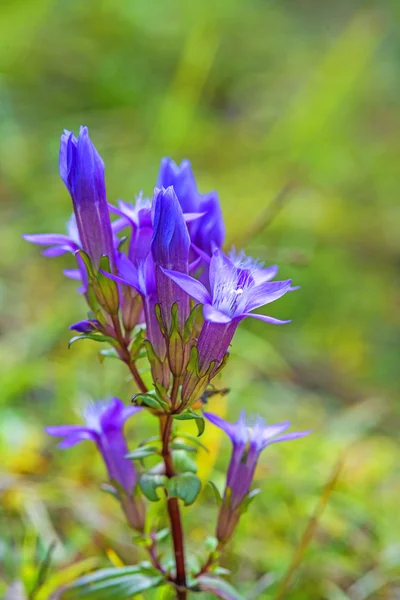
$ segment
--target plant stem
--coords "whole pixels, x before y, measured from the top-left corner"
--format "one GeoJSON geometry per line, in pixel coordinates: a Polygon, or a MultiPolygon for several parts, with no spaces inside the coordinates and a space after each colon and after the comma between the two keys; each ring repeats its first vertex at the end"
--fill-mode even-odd
{"type": "Polygon", "coordinates": [[[129,369],[137,385],[139,390],[144,393],[148,391],[146,386],[141,377],[134,363],[131,358],[127,343],[122,332],[120,322],[118,316],[113,316],[112,319],[116,336],[118,342],[120,347],[119,352],[121,359],[125,362],[129,369]]]}
{"type": "MultiPolygon", "coordinates": [[[[179,506],[177,498],[168,498],[167,503],[168,512],[170,523],[174,549],[176,569],[176,577],[175,582],[181,589],[177,589],[177,596],[178,600],[186,600],[187,596],[186,588],[186,574],[184,550],[184,546],[183,531],[179,506]]],[[[172,478],[175,474],[170,447],[170,437],[172,425],[172,417],[169,415],[160,418],[161,435],[162,443],[162,454],[164,461],[166,474],[168,478],[172,478]]]]}

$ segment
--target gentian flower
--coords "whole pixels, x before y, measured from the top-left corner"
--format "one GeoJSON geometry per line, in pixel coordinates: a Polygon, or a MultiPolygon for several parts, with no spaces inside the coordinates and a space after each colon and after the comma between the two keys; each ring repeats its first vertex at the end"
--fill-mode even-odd
{"type": "Polygon", "coordinates": [[[188,261],[190,242],[188,231],[183,215],[182,209],[173,188],[169,187],[165,189],[156,189],[154,199],[154,231],[151,246],[151,250],[155,267],[157,294],[161,309],[162,317],[168,331],[172,323],[171,310],[173,305],[177,303],[178,311],[178,320],[181,331],[190,313],[190,304],[189,297],[182,288],[174,283],[173,279],[165,275],[165,270],[170,270],[187,276],[188,270],[188,261]]]}
{"type": "Polygon", "coordinates": [[[113,238],[106,197],[104,170],[104,163],[90,139],[87,127],[81,127],[78,139],[70,131],[65,131],[61,138],[59,162],[60,175],[66,186],[71,196],[78,230],[83,250],[87,253],[96,269],[102,255],[107,255],[112,266],[114,262],[113,238]]]}
{"type": "Polygon", "coordinates": [[[173,187],[178,199],[184,213],[194,213],[199,212],[201,196],[198,191],[194,176],[191,167],[190,161],[186,159],[178,166],[171,158],[163,158],[160,165],[157,183],[157,188],[164,188],[173,187]]]}
{"type": "Polygon", "coordinates": [[[124,422],[141,409],[139,407],[127,406],[118,398],[112,398],[109,402],[88,403],[84,412],[85,425],[64,425],[47,427],[46,432],[50,435],[64,438],[58,446],[63,449],[71,447],[84,440],[90,440],[94,441],[105,463],[110,480],[115,482],[125,490],[126,494],[131,495],[136,483],[136,473],[132,462],[124,458],[128,453],[127,443],[123,431],[124,422]]]}
{"type": "Polygon", "coordinates": [[[123,253],[118,253],[116,260],[116,267],[118,275],[109,274],[104,272],[104,275],[122,284],[134,288],[140,295],[142,299],[145,317],[146,327],[146,335],[147,339],[151,345],[152,354],[155,355],[151,361],[152,375],[155,383],[159,383],[168,389],[170,380],[170,374],[166,358],[167,352],[166,343],[158,322],[156,315],[155,307],[158,301],[156,283],[154,263],[150,253],[145,260],[131,262],[123,253]]]}
{"type": "Polygon", "coordinates": [[[187,402],[191,402],[195,399],[193,395],[197,389],[196,394],[200,394],[223,360],[239,323],[246,317],[251,317],[275,324],[289,323],[269,316],[254,314],[252,311],[281,297],[291,289],[291,280],[271,282],[262,277],[254,277],[251,270],[235,266],[236,265],[216,247],[211,258],[209,274],[209,290],[199,281],[183,273],[165,269],[162,271],[189,295],[203,305],[204,323],[197,343],[198,361],[198,374],[191,372],[186,378],[183,388],[183,396],[187,402]],[[200,376],[203,381],[203,389],[196,388],[200,376]],[[208,378],[203,378],[208,371],[208,378]]]}
{"type": "Polygon", "coordinates": [[[221,429],[230,437],[233,447],[231,458],[228,470],[223,500],[218,519],[216,537],[222,543],[226,543],[231,537],[243,511],[249,494],[255,471],[262,450],[273,443],[296,439],[308,435],[310,431],[288,433],[280,435],[290,427],[290,421],[267,426],[260,416],[247,420],[243,410],[237,422],[232,424],[214,414],[205,412],[204,416],[212,423],[221,429]]]}
{"type": "MultiPolygon", "coordinates": [[[[179,202],[184,213],[199,213],[199,218],[190,223],[188,227],[192,248],[195,257],[202,259],[196,264],[196,268],[208,266],[208,258],[211,254],[213,247],[222,248],[225,236],[225,227],[218,196],[215,191],[202,195],[198,191],[190,162],[185,159],[179,166],[169,158],[164,158],[161,162],[157,185],[159,188],[173,186],[179,202]]],[[[190,262],[194,262],[192,255],[190,262]]]]}
{"type": "Polygon", "coordinates": [[[73,254],[81,248],[81,244],[74,214],[68,221],[66,226],[67,234],[24,234],[22,237],[27,241],[39,245],[50,246],[43,251],[43,255],[49,257],[55,257],[69,252],[73,254]]]}
{"type": "Polygon", "coordinates": [[[132,205],[121,200],[118,201],[118,207],[109,204],[109,211],[114,214],[118,215],[120,218],[113,223],[113,231],[116,232],[120,231],[129,225],[132,231],[129,246],[128,256],[131,261],[142,260],[146,258],[150,251],[151,240],[153,235],[151,200],[143,197],[141,193],[137,198],[136,203],[132,205]]]}

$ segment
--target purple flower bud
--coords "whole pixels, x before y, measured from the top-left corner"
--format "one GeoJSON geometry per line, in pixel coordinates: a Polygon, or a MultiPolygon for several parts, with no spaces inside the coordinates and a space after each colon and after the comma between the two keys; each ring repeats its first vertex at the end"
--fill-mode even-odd
{"type": "Polygon", "coordinates": [[[163,158],[161,162],[157,183],[157,188],[164,188],[173,187],[184,213],[194,213],[199,212],[199,208],[201,196],[198,191],[191,167],[190,161],[186,159],[178,166],[171,158],[163,158]]]}
{"type": "Polygon", "coordinates": [[[104,173],[104,163],[91,141],[86,127],[81,127],[78,139],[71,132],[65,131],[61,138],[59,161],[60,175],[66,186],[72,198],[76,221],[83,250],[88,254],[96,269],[102,255],[107,255],[113,267],[114,260],[113,238],[106,197],[104,173]]]}
{"type": "Polygon", "coordinates": [[[214,247],[222,248],[225,236],[225,228],[218,196],[215,191],[203,195],[199,193],[192,170],[190,162],[186,159],[179,166],[169,158],[164,158],[161,162],[157,186],[166,188],[172,185],[184,213],[198,213],[200,217],[188,223],[188,228],[193,251],[189,262],[194,262],[196,258],[201,257],[199,263],[195,262],[196,268],[208,266],[209,261],[202,255],[210,256],[214,247]]]}
{"type": "Polygon", "coordinates": [[[295,439],[308,435],[311,431],[297,432],[281,435],[291,424],[287,422],[267,426],[263,420],[258,416],[250,420],[246,420],[245,414],[242,410],[238,421],[234,424],[227,422],[217,415],[209,413],[203,413],[208,420],[221,429],[230,437],[233,447],[231,458],[228,470],[225,490],[223,500],[218,519],[216,537],[220,542],[225,543],[230,539],[239,520],[244,507],[243,503],[248,496],[260,454],[262,450],[273,443],[295,439]]]}
{"type": "Polygon", "coordinates": [[[170,278],[164,274],[164,269],[170,270],[187,275],[188,271],[188,259],[190,244],[190,240],[182,209],[173,188],[171,187],[155,191],[154,204],[154,230],[151,247],[152,254],[155,267],[157,294],[161,309],[162,316],[167,328],[171,327],[171,307],[176,303],[178,307],[178,321],[182,330],[189,315],[190,309],[189,298],[185,291],[170,278]]]}
{"type": "Polygon", "coordinates": [[[76,323],[70,326],[69,329],[83,334],[90,333],[101,330],[101,325],[99,321],[95,319],[91,320],[83,320],[76,323]]]}

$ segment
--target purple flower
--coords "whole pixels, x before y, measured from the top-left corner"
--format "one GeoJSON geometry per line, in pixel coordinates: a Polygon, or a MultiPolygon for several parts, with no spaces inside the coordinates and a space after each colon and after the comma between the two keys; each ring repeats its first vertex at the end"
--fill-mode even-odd
{"type": "Polygon", "coordinates": [[[219,249],[215,249],[210,263],[209,280],[209,290],[197,280],[185,274],[165,269],[164,273],[169,277],[188,294],[203,305],[203,312],[205,321],[200,334],[197,347],[199,356],[199,365],[200,371],[205,371],[213,360],[218,365],[223,359],[238,325],[246,317],[251,317],[275,324],[289,323],[272,317],[252,313],[252,311],[281,297],[291,289],[291,280],[271,282],[267,280],[272,276],[273,272],[261,276],[259,272],[255,273],[250,269],[245,269],[237,266],[226,256],[219,249]]]}
{"type": "Polygon", "coordinates": [[[232,424],[212,413],[202,413],[209,421],[224,431],[231,438],[233,449],[227,475],[226,484],[223,501],[220,511],[217,527],[217,537],[223,544],[230,538],[236,526],[243,508],[243,502],[248,496],[259,457],[263,449],[274,443],[296,439],[308,435],[310,431],[281,434],[289,428],[291,422],[285,422],[267,426],[261,417],[257,416],[247,421],[243,410],[237,422],[232,424]]]}
{"type": "Polygon", "coordinates": [[[143,198],[141,193],[137,198],[135,205],[129,204],[120,200],[118,202],[118,208],[110,204],[109,205],[110,212],[119,215],[119,219],[113,223],[113,228],[114,232],[118,232],[128,226],[132,229],[129,247],[128,256],[131,261],[140,260],[144,260],[150,252],[151,241],[153,234],[151,199],[143,198]]]}
{"type": "Polygon", "coordinates": [[[207,259],[211,254],[214,247],[222,248],[225,236],[225,227],[219,201],[218,194],[214,191],[204,195],[199,194],[190,162],[186,159],[179,166],[169,158],[164,158],[161,162],[157,185],[159,188],[173,186],[179,202],[184,213],[198,213],[200,217],[188,225],[192,248],[196,256],[202,259],[195,267],[205,266],[209,263],[207,259]]]}
{"type": "Polygon", "coordinates": [[[190,308],[189,298],[179,285],[175,284],[172,278],[165,275],[164,270],[172,270],[187,277],[188,269],[188,259],[190,244],[190,240],[182,209],[173,188],[169,187],[165,189],[156,189],[154,199],[154,231],[151,245],[151,249],[155,267],[157,294],[161,309],[162,316],[168,330],[171,325],[171,308],[176,303],[178,307],[178,319],[181,330],[189,316],[190,308]]]}
{"type": "Polygon", "coordinates": [[[153,378],[155,382],[160,382],[167,390],[169,386],[170,374],[166,358],[167,352],[165,340],[160,328],[156,315],[155,307],[158,301],[156,284],[155,271],[152,255],[150,253],[146,259],[133,262],[128,259],[124,254],[118,252],[116,262],[117,276],[103,272],[105,275],[118,282],[125,285],[130,286],[138,292],[142,298],[146,325],[146,336],[151,345],[157,360],[153,361],[151,365],[153,378]]]}
{"type": "Polygon", "coordinates": [[[68,252],[74,253],[81,248],[81,245],[75,217],[73,214],[66,225],[67,235],[63,234],[24,234],[22,237],[27,241],[39,245],[48,246],[50,247],[43,251],[43,255],[49,257],[59,256],[68,252]]]}
{"type": "Polygon", "coordinates": [[[60,175],[66,186],[72,198],[76,221],[83,250],[88,254],[96,268],[102,255],[107,255],[112,266],[114,262],[113,238],[106,197],[104,173],[104,164],[101,158],[90,139],[87,127],[81,127],[78,139],[70,131],[65,131],[61,138],[59,161],[60,175]]]}
{"type": "Polygon", "coordinates": [[[59,443],[59,448],[69,448],[82,441],[87,440],[94,441],[105,463],[110,480],[117,482],[130,497],[136,484],[136,473],[132,462],[124,457],[128,454],[127,443],[123,431],[124,424],[126,420],[141,409],[140,407],[125,406],[119,398],[113,398],[107,402],[97,402],[88,404],[84,413],[85,425],[67,425],[47,427],[46,431],[49,435],[65,438],[59,443]]]}
{"type": "Polygon", "coordinates": [[[199,212],[200,202],[201,197],[198,191],[193,173],[191,167],[190,161],[186,159],[178,166],[171,158],[163,158],[161,162],[157,183],[157,188],[164,188],[173,187],[184,213],[194,213],[199,212]]]}

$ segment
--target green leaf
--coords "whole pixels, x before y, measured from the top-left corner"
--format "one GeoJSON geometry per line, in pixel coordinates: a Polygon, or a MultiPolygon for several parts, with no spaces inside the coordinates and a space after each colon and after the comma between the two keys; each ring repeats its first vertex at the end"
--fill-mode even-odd
{"type": "Polygon", "coordinates": [[[207,575],[201,575],[197,580],[201,590],[206,591],[212,592],[215,596],[224,600],[245,600],[243,596],[238,592],[228,583],[221,578],[207,575]]]}
{"type": "Polygon", "coordinates": [[[190,457],[188,455],[184,450],[175,450],[172,454],[173,458],[173,462],[175,469],[179,474],[187,472],[197,473],[198,468],[196,462],[190,457]]]}
{"type": "Polygon", "coordinates": [[[110,348],[105,348],[100,350],[99,353],[99,357],[101,362],[103,362],[105,358],[111,358],[120,360],[120,358],[117,351],[114,347],[110,348]]]}
{"type": "Polygon", "coordinates": [[[170,530],[169,528],[165,528],[155,533],[154,537],[155,541],[160,542],[167,538],[170,534],[170,530]]]}
{"type": "Polygon", "coordinates": [[[153,474],[149,474],[145,473],[140,477],[139,482],[140,487],[144,495],[151,501],[156,502],[160,500],[160,499],[156,491],[159,487],[165,488],[168,481],[167,477],[163,475],[153,474]]]}
{"type": "Polygon", "coordinates": [[[149,393],[136,393],[132,398],[132,402],[137,405],[145,405],[155,410],[164,412],[164,408],[168,408],[168,404],[160,398],[155,394],[149,393]]]}
{"type": "Polygon", "coordinates": [[[154,446],[143,446],[134,450],[125,456],[125,458],[128,458],[136,460],[142,459],[153,455],[159,455],[160,453],[158,448],[154,446]]]}
{"type": "Polygon", "coordinates": [[[201,489],[201,482],[199,478],[192,473],[185,473],[173,477],[169,480],[167,488],[170,497],[177,497],[184,501],[185,506],[191,505],[196,499],[201,489]]]}
{"type": "Polygon", "coordinates": [[[61,598],[68,600],[73,600],[83,598],[91,598],[94,600],[125,600],[129,599],[134,595],[159,585],[163,582],[163,577],[155,573],[147,573],[141,572],[143,567],[125,567],[113,569],[104,569],[83,577],[70,586],[61,598]]]}
{"type": "Polygon", "coordinates": [[[186,433],[179,431],[174,439],[183,438],[187,440],[205,451],[205,452],[209,453],[209,450],[206,445],[201,442],[198,438],[186,433]]]}
{"type": "Polygon", "coordinates": [[[82,340],[88,339],[91,340],[98,342],[107,342],[115,345],[115,341],[112,337],[99,334],[94,334],[96,333],[91,334],[87,333],[89,334],[84,334],[77,336],[75,336],[69,340],[68,347],[68,348],[72,347],[70,346],[77,341],[82,340]]]}
{"type": "Polygon", "coordinates": [[[176,450],[184,450],[190,452],[197,452],[197,448],[194,448],[194,447],[184,443],[178,442],[173,442],[170,444],[170,448],[176,450]]]}
{"type": "Polygon", "coordinates": [[[201,436],[204,431],[205,427],[205,423],[204,418],[200,415],[196,413],[191,409],[188,409],[188,410],[176,415],[173,415],[173,418],[177,420],[195,420],[198,430],[198,437],[201,436]]]}
{"type": "Polygon", "coordinates": [[[205,549],[210,553],[214,553],[216,550],[219,542],[218,541],[214,536],[208,536],[205,541],[205,549]]]}

